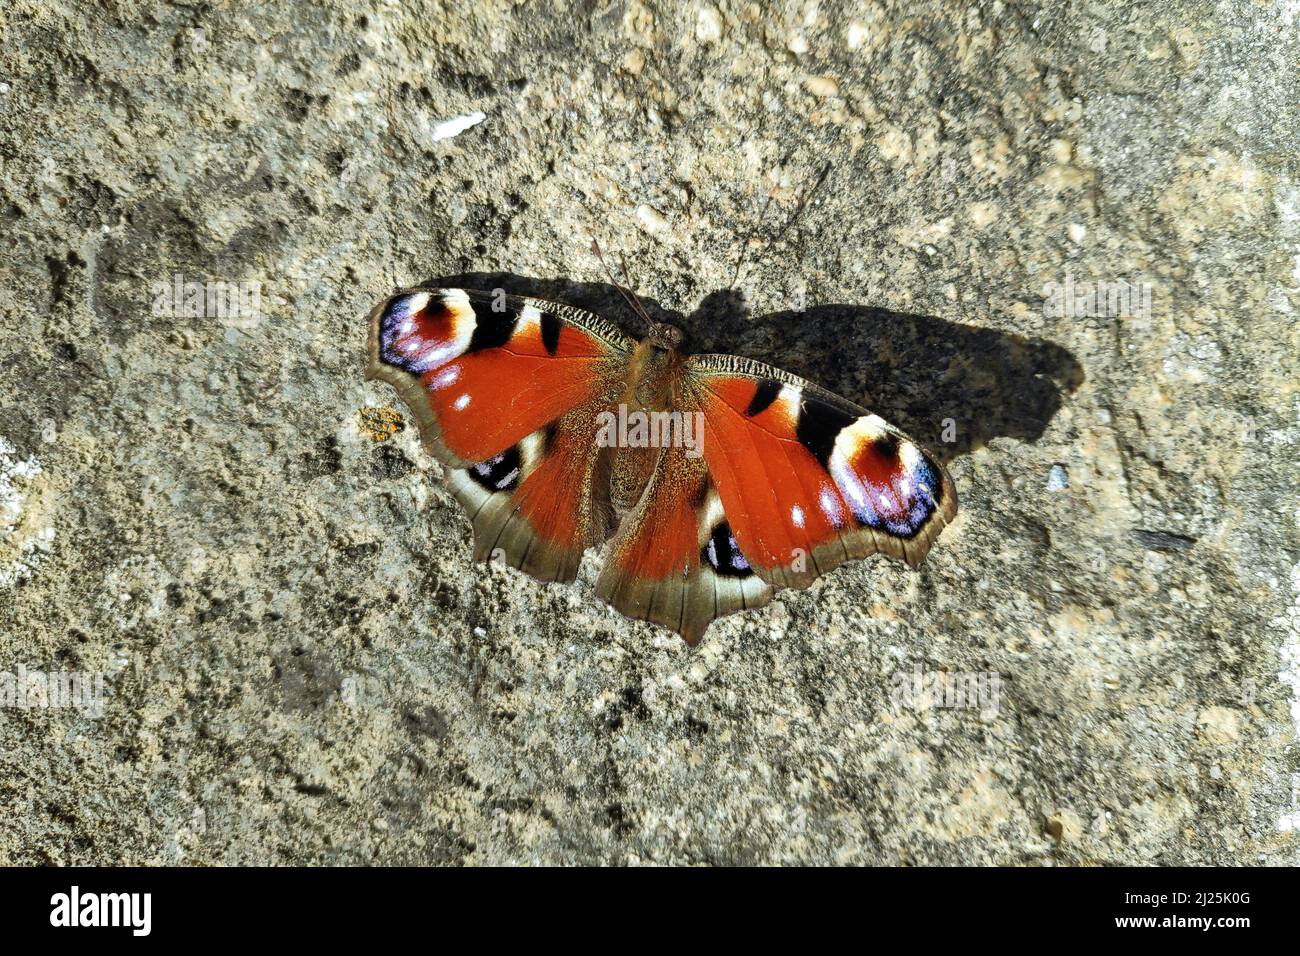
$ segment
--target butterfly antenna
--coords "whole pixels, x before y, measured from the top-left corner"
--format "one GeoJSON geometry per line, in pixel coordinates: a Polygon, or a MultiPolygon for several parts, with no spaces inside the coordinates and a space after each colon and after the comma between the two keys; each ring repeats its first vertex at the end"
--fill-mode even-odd
{"type": "MultiPolygon", "coordinates": [[[[599,260],[611,284],[617,289],[634,313],[644,321],[648,327],[655,324],[630,288],[626,288],[618,282],[607,264],[597,241],[593,238],[591,248],[599,260]]],[[[624,277],[629,282],[625,258],[622,263],[624,277]]]]}
{"type": "MultiPolygon", "coordinates": [[[[737,261],[730,287],[735,288],[740,275],[740,271],[750,250],[750,244],[753,240],[760,226],[765,219],[772,200],[772,195],[769,191],[758,218],[751,227],[743,242],[741,255],[737,261]]],[[[784,164],[784,158],[781,163],[784,164]]]]}
{"type": "Polygon", "coordinates": [[[638,313],[646,323],[648,327],[657,324],[650,316],[645,308],[640,302],[639,297],[633,290],[633,285],[630,276],[625,256],[620,252],[620,259],[623,277],[625,286],[631,294],[636,305],[638,313]]]}
{"type": "MultiPolygon", "coordinates": [[[[762,254],[751,264],[756,266],[799,218],[829,175],[831,163],[827,161],[810,189],[806,190],[791,216],[776,234],[767,242],[762,254]]],[[[749,244],[764,219],[772,201],[772,194],[769,193],[759,218],[755,226],[746,237],[744,250],[734,272],[731,287],[734,288],[739,280],[741,267],[748,252],[749,244]]],[[[786,163],[784,158],[781,165],[786,163]]]]}

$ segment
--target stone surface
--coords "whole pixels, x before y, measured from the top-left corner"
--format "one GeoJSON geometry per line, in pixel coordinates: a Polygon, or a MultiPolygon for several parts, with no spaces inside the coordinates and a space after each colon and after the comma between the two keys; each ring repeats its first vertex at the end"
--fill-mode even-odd
{"type": "Polygon", "coordinates": [[[103,674],[103,714],[16,702],[0,712],[0,863],[1297,863],[1295,718],[1300,714],[1300,531],[1298,527],[1300,235],[1300,21],[1293,4],[1101,2],[1068,12],[1009,3],[726,4],[439,5],[9,1],[0,20],[0,672],[103,674]],[[576,586],[548,586],[470,562],[469,528],[387,388],[362,382],[365,311],[393,288],[457,274],[595,306],[635,331],[588,249],[592,238],[627,258],[650,307],[678,319],[701,349],[745,353],[815,379],[897,422],[946,458],[963,507],[920,573],[874,558],[714,627],[699,648],[615,615],[592,597],[593,559],[576,586]],[[997,675],[978,707],[901,691],[937,672],[997,675]],[[174,283],[243,283],[245,312],[188,316],[174,283]],[[1067,283],[1139,283],[1138,296],[1095,299],[1060,293],[1067,283]]]}

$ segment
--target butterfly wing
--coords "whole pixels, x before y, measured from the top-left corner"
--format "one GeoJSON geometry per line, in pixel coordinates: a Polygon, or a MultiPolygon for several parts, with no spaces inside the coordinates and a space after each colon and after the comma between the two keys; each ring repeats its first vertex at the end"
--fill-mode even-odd
{"type": "Polygon", "coordinates": [[[725,515],[704,458],[689,456],[681,446],[662,449],[639,503],[624,517],[596,585],[596,594],[624,615],[669,627],[694,646],[714,619],[732,612],[764,606],[770,601],[773,589],[748,566],[727,526],[725,515]]]}
{"type": "Polygon", "coordinates": [[[957,514],[957,496],[951,479],[933,455],[878,416],[844,399],[778,369],[731,355],[700,355],[687,359],[686,390],[704,418],[703,453],[739,549],[760,578],[774,585],[801,588],[843,562],[881,552],[918,568],[939,533],[957,514]]]}
{"type": "Polygon", "coordinates": [[[378,305],[370,315],[368,376],[391,383],[415,417],[425,449],[449,467],[448,484],[473,521],[476,558],[502,560],[542,580],[573,581],[584,549],[607,538],[614,522],[608,492],[608,453],[596,444],[597,415],[619,396],[633,344],[614,326],[595,315],[571,307],[535,299],[468,290],[418,288],[397,293],[378,305]]]}
{"type": "Polygon", "coordinates": [[[931,454],[875,415],[811,384],[774,368],[732,356],[708,355],[687,358],[677,404],[682,412],[701,414],[703,457],[692,457],[676,446],[662,451],[642,498],[621,524],[596,588],[599,595],[622,613],[672,628],[694,645],[717,616],[765,605],[779,587],[802,588],[845,561],[881,552],[918,566],[940,531],[956,515],[957,499],[951,479],[931,454]]]}

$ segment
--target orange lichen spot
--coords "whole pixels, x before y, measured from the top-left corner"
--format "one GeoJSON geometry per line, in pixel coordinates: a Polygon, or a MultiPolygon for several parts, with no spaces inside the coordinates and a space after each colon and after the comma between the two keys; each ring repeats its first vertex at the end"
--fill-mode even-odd
{"type": "Polygon", "coordinates": [[[385,441],[391,438],[404,428],[404,421],[401,413],[391,406],[365,407],[358,411],[359,427],[361,432],[371,437],[376,443],[385,441]]]}

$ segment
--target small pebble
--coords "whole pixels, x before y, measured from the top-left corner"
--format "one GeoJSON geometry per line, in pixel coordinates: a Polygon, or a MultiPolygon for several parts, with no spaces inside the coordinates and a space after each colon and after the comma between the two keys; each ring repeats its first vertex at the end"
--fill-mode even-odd
{"type": "Polygon", "coordinates": [[[645,232],[654,235],[664,234],[668,229],[668,222],[661,212],[646,204],[640,204],[636,209],[635,213],[638,223],[645,232]]]}
{"type": "Polygon", "coordinates": [[[838,92],[838,85],[834,78],[827,76],[816,76],[808,78],[805,82],[806,87],[810,93],[816,96],[823,97],[835,96],[838,92]]]}
{"type": "Polygon", "coordinates": [[[712,6],[706,6],[699,11],[696,29],[696,39],[703,44],[716,43],[721,39],[723,32],[723,22],[720,12],[712,6]]]}

